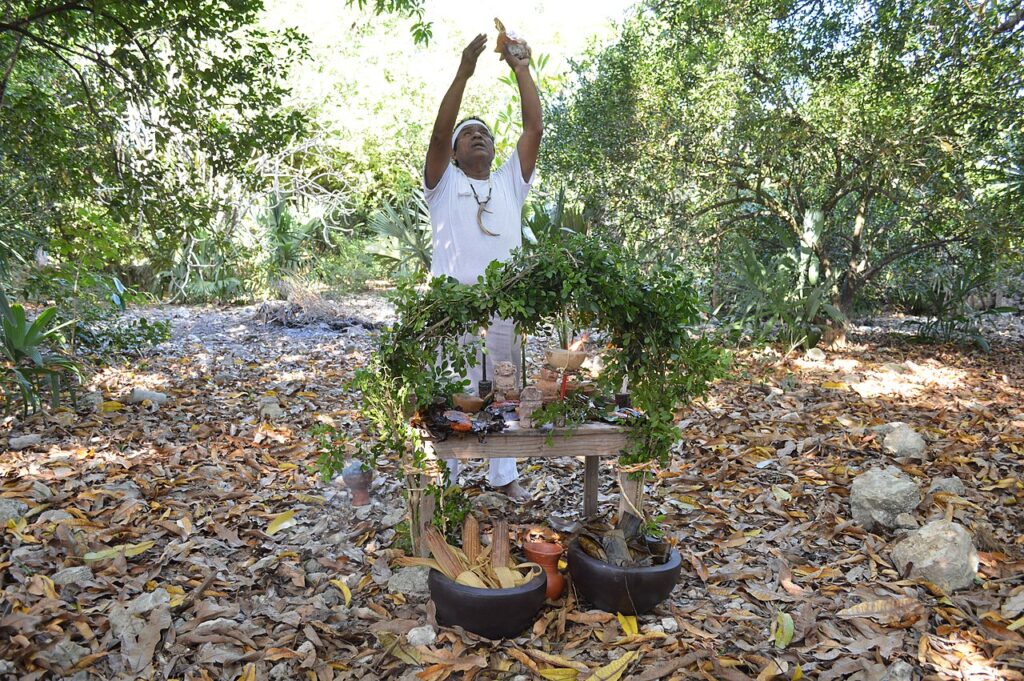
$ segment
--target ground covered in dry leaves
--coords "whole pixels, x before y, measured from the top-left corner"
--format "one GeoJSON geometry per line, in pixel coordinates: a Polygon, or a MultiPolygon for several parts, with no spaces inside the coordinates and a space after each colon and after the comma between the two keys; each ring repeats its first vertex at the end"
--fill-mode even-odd
{"type": "MultiPolygon", "coordinates": [[[[353,510],[341,483],[323,484],[316,476],[310,426],[327,418],[359,438],[358,402],[344,385],[371,347],[373,331],[359,324],[341,329],[315,324],[291,328],[263,323],[253,309],[166,308],[155,312],[174,321],[174,339],[142,356],[97,371],[79,409],[7,423],[0,438],[40,434],[39,444],[0,455],[0,502],[10,515],[0,545],[0,678],[349,679],[514,679],[545,678],[880,679],[901,660],[927,678],[1024,679],[1024,483],[1024,365],[1020,343],[1002,343],[987,355],[870,335],[819,362],[755,351],[738,352],[733,377],[717,385],[709,399],[682,414],[683,442],[673,463],[647,490],[653,507],[685,559],[682,583],[656,613],[632,621],[588,610],[571,596],[546,605],[534,629],[515,641],[491,642],[444,627],[431,645],[412,646],[404,634],[430,619],[426,597],[397,588],[395,558],[404,505],[394,461],[381,466],[372,506],[353,510]],[[982,559],[977,586],[948,596],[897,574],[888,555],[897,536],[868,534],[851,522],[848,495],[853,477],[874,465],[892,463],[871,427],[893,421],[909,423],[929,441],[925,459],[895,462],[926,490],[933,479],[957,475],[966,483],[966,495],[927,493],[915,514],[918,521],[950,516],[972,531],[982,559]],[[124,397],[135,387],[168,394],[167,403],[130,405],[124,397]],[[625,656],[610,672],[592,673],[625,656]]],[[[514,524],[572,520],[579,509],[583,463],[569,459],[522,467],[532,503],[502,506],[500,495],[486,493],[479,466],[465,480],[482,516],[505,512],[514,524]]],[[[611,514],[617,501],[613,461],[602,463],[601,510],[611,514]]],[[[370,322],[385,319],[388,311],[368,300],[356,300],[349,313],[370,322]]]]}

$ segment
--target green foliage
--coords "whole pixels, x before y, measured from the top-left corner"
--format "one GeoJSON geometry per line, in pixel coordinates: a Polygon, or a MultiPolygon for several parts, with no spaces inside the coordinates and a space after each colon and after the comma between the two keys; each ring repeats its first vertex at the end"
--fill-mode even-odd
{"type": "Polygon", "coordinates": [[[0,376],[0,387],[3,393],[4,412],[9,412],[20,396],[24,415],[41,407],[41,394],[45,387],[50,390],[52,408],[58,406],[63,385],[73,389],[73,381],[80,378],[80,369],[73,360],[55,351],[54,347],[65,344],[60,331],[68,323],[57,325],[57,310],[52,307],[42,310],[34,320],[29,321],[22,305],[9,303],[6,293],[0,288],[0,344],[3,360],[3,372],[0,376]]]}
{"type": "Polygon", "coordinates": [[[924,319],[910,322],[915,326],[918,339],[931,342],[968,342],[987,352],[990,348],[977,321],[981,315],[1015,310],[1000,308],[980,313],[974,313],[969,309],[968,298],[992,281],[992,272],[990,268],[969,269],[948,267],[934,270],[919,279],[906,298],[905,305],[913,313],[923,315],[924,319]]]}
{"type": "MultiPolygon", "coordinates": [[[[432,23],[424,20],[424,13],[425,9],[423,0],[372,0],[373,10],[377,15],[389,13],[416,19],[410,28],[415,44],[427,45],[432,37],[432,23]]],[[[364,9],[371,4],[370,0],[345,0],[349,6],[357,5],[360,9],[364,9]]]]}
{"type": "Polygon", "coordinates": [[[509,319],[528,334],[559,316],[566,316],[579,328],[596,328],[606,333],[610,349],[601,379],[616,388],[627,374],[634,404],[649,417],[632,429],[629,447],[622,455],[624,465],[668,461],[670,446],[679,436],[672,422],[675,406],[705,392],[710,381],[722,373],[725,358],[705,339],[693,334],[692,328],[700,319],[697,297],[686,273],[676,265],[644,271],[613,242],[571,234],[559,241],[542,242],[529,251],[516,251],[508,262],[493,262],[476,286],[463,285],[450,278],[404,281],[396,291],[395,302],[400,322],[384,332],[370,365],[357,373],[355,384],[368,404],[366,412],[389,451],[403,453],[408,466],[420,468],[425,460],[422,441],[408,420],[413,404],[425,405],[460,388],[468,363],[475,357],[474,348],[458,345],[461,335],[485,326],[493,314],[509,319]]]}
{"type": "Polygon", "coordinates": [[[427,492],[435,498],[435,512],[431,522],[450,542],[454,543],[461,540],[461,533],[465,519],[472,509],[472,502],[461,487],[450,483],[447,468],[444,468],[441,483],[429,485],[427,492]]]}
{"type": "Polygon", "coordinates": [[[370,240],[353,237],[338,240],[328,252],[318,255],[304,271],[307,276],[327,286],[330,290],[327,295],[335,295],[357,291],[365,290],[367,281],[382,279],[388,274],[367,250],[373,245],[370,240]]]}
{"type": "Polygon", "coordinates": [[[344,434],[335,427],[331,425],[320,423],[310,429],[310,434],[316,439],[318,454],[317,465],[322,481],[326,483],[331,481],[333,477],[345,468],[348,458],[348,441],[344,434]]]}
{"type": "Polygon", "coordinates": [[[727,293],[731,296],[728,306],[736,328],[741,329],[751,324],[755,325],[755,336],[778,340],[792,348],[802,344],[805,348],[815,347],[822,337],[827,323],[840,324],[844,319],[842,313],[828,302],[831,282],[806,277],[806,266],[802,265],[799,253],[788,251],[770,258],[766,264],[762,262],[749,244],[737,243],[732,246],[733,253],[728,268],[731,275],[726,284],[727,293]]]}
{"type": "Polygon", "coordinates": [[[550,107],[541,169],[601,208],[594,226],[618,236],[632,249],[655,260],[657,253],[682,254],[720,281],[722,254],[734,236],[770,256],[789,248],[778,235],[787,231],[789,242],[801,242],[810,215],[820,224],[812,249],[820,264],[823,281],[835,282],[826,297],[846,311],[864,287],[907,258],[958,246],[977,251],[993,240],[1013,249],[1024,233],[1021,211],[990,191],[996,182],[1013,192],[1023,94],[1021,75],[1024,32],[998,32],[1000,9],[978,12],[957,0],[913,0],[906,2],[779,3],[774,0],[730,3],[679,0],[648,3],[624,24],[617,41],[578,63],[576,85],[550,107]]]}
{"type": "Polygon", "coordinates": [[[586,234],[590,230],[581,209],[568,201],[564,187],[560,187],[551,201],[543,199],[526,203],[523,210],[523,235],[527,245],[534,245],[540,240],[548,240],[559,239],[566,234],[586,234]]]}
{"type": "Polygon", "coordinates": [[[124,321],[122,317],[129,302],[145,299],[137,291],[125,286],[118,277],[99,273],[76,266],[60,266],[31,267],[20,274],[20,289],[26,300],[54,306],[58,318],[67,320],[67,338],[70,349],[78,353],[85,352],[99,359],[118,353],[139,351],[142,347],[167,341],[170,336],[170,323],[165,321],[151,322],[143,318],[124,321]]]}
{"type": "Polygon", "coordinates": [[[5,54],[0,92],[0,203],[5,207],[0,229],[22,231],[6,245],[23,256],[39,243],[61,264],[75,263],[97,271],[148,257],[159,271],[168,269],[177,250],[195,232],[232,208],[228,190],[249,186],[256,177],[246,168],[256,155],[277,147],[306,130],[306,116],[285,106],[284,79],[291,65],[305,56],[306,39],[292,30],[268,31],[256,26],[264,7],[262,0],[232,0],[226,3],[140,3],[129,0],[110,0],[100,3],[44,3],[18,0],[6,3],[0,26],[0,54],[5,54]]]}
{"type": "Polygon", "coordinates": [[[432,254],[432,236],[429,210],[421,189],[417,189],[409,196],[394,206],[390,203],[386,203],[370,217],[368,226],[372,233],[376,234],[381,242],[370,247],[369,252],[380,260],[390,272],[412,273],[424,273],[430,270],[432,254]]]}
{"type": "Polygon", "coordinates": [[[268,197],[267,208],[257,217],[257,222],[262,231],[267,261],[265,268],[270,277],[277,278],[301,266],[310,258],[310,242],[315,236],[319,222],[314,219],[303,221],[296,219],[289,208],[287,196],[275,193],[268,197]]]}

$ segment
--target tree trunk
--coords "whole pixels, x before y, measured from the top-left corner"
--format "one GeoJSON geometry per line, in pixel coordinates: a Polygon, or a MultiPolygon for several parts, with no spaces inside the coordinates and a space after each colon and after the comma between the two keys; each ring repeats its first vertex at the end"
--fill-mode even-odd
{"type": "Polygon", "coordinates": [[[838,307],[845,317],[849,320],[856,294],[864,282],[862,274],[866,266],[866,262],[863,245],[864,233],[867,221],[868,210],[871,198],[870,191],[861,195],[861,200],[858,205],[851,242],[851,248],[849,260],[843,278],[838,301],[838,307]]]}

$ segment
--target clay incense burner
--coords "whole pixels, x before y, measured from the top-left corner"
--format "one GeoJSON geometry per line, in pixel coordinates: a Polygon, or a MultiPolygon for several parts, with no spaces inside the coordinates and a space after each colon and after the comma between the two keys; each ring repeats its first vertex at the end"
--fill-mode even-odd
{"type": "Polygon", "coordinates": [[[352,506],[364,506],[370,504],[370,494],[369,489],[373,479],[373,471],[363,470],[362,463],[357,461],[351,463],[343,469],[342,474],[343,481],[352,494],[352,506]]]}
{"type": "Polygon", "coordinates": [[[547,577],[546,598],[551,601],[560,598],[565,586],[565,578],[558,569],[558,564],[563,552],[563,547],[559,544],[551,542],[525,542],[523,548],[526,556],[529,561],[536,563],[542,567],[547,577]]]}
{"type": "Polygon", "coordinates": [[[588,355],[586,351],[578,350],[570,350],[562,348],[553,348],[546,351],[545,360],[548,365],[561,371],[578,371],[586,359],[588,355]]]}

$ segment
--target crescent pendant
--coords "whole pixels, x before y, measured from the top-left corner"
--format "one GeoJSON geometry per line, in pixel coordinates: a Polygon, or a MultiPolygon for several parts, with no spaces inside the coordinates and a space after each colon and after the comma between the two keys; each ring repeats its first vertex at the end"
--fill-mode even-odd
{"type": "Polygon", "coordinates": [[[499,236],[499,234],[491,231],[485,227],[482,221],[483,212],[487,212],[484,204],[479,204],[478,207],[477,217],[477,221],[478,225],[482,232],[488,235],[493,236],[499,236]]]}

